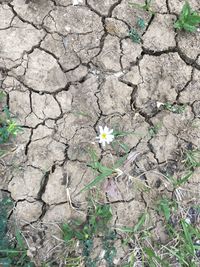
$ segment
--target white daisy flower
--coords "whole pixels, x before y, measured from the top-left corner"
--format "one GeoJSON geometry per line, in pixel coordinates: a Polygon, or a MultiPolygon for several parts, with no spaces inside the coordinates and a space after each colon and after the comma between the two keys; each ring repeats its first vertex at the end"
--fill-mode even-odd
{"type": "Polygon", "coordinates": [[[99,139],[99,143],[102,144],[103,147],[105,147],[106,143],[108,144],[113,141],[114,137],[115,136],[111,133],[113,133],[113,129],[109,130],[109,129],[106,125],[104,128],[101,126],[99,126],[100,135],[97,137],[95,138],[99,139]]]}

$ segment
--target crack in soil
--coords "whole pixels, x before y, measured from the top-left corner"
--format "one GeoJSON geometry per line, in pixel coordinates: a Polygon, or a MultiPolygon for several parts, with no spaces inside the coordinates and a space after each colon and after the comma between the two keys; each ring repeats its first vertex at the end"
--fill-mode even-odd
{"type": "MultiPolygon", "coordinates": [[[[180,103],[180,96],[183,91],[191,84],[194,79],[194,70],[200,71],[200,66],[198,62],[200,55],[199,53],[195,58],[196,59],[191,59],[187,54],[182,51],[180,46],[178,42],[177,35],[175,37],[176,45],[167,49],[156,51],[151,50],[146,48],[141,44],[142,53],[137,56],[135,60],[130,61],[125,68],[123,68],[122,59],[125,54],[125,50],[123,47],[123,41],[128,39],[128,37],[119,38],[116,34],[112,35],[107,31],[106,26],[106,19],[111,18],[123,22],[130,30],[133,26],[116,15],[113,17],[113,13],[116,7],[122,4],[123,0],[116,0],[108,9],[106,15],[97,10],[86,0],[86,5],[80,6],[73,6],[74,10],[79,7],[82,10],[87,9],[91,11],[97,15],[101,18],[101,24],[103,25],[103,29],[99,38],[99,44],[95,45],[87,50],[86,54],[90,54],[93,49],[99,48],[99,51],[89,59],[86,63],[82,57],[78,52],[82,51],[86,49],[89,43],[83,43],[77,51],[72,50],[76,55],[80,62],[77,66],[73,66],[69,69],[65,70],[60,61],[60,57],[58,57],[56,53],[49,51],[48,48],[41,47],[42,42],[46,39],[48,35],[54,38],[52,34],[57,33],[62,39],[62,41],[66,54],[68,50],[64,43],[64,39],[68,34],[66,35],[59,32],[56,17],[53,16],[52,13],[58,7],[65,9],[67,7],[58,3],[54,0],[50,0],[53,4],[53,8],[44,16],[38,24],[28,21],[28,18],[25,19],[16,12],[14,4],[8,2],[8,7],[12,9],[13,15],[9,23],[9,26],[5,28],[0,30],[9,30],[12,26],[14,18],[18,18],[22,23],[32,25],[37,31],[41,30],[44,32],[44,36],[39,40],[37,44],[32,45],[31,49],[27,50],[23,50],[21,57],[14,61],[11,57],[9,60],[17,65],[9,67],[5,61],[8,59],[2,56],[0,57],[5,64],[5,68],[0,67],[0,75],[4,72],[6,76],[2,78],[0,76],[0,80],[2,84],[2,88],[6,91],[7,98],[6,102],[8,107],[15,106],[11,100],[11,95],[9,94],[12,86],[7,86],[7,80],[12,79],[17,81],[24,87],[28,89],[26,91],[21,88],[21,92],[29,92],[29,99],[30,111],[26,112],[26,107],[20,107],[23,111],[25,119],[25,123],[22,126],[23,129],[29,129],[30,133],[25,144],[24,152],[25,160],[23,163],[25,167],[30,166],[41,171],[42,168],[33,165],[28,156],[30,151],[30,145],[36,141],[44,140],[48,136],[40,137],[33,140],[35,130],[39,128],[39,126],[45,126],[43,130],[48,129],[53,131],[52,140],[47,146],[48,149],[53,141],[57,141],[54,151],[60,143],[64,146],[63,159],[60,159],[56,153],[54,158],[51,167],[45,170],[44,174],[41,180],[41,184],[36,198],[32,202],[26,198],[18,200],[14,203],[16,208],[18,203],[23,203],[28,202],[29,204],[37,202],[41,204],[41,213],[38,219],[32,221],[28,224],[24,224],[23,228],[36,222],[42,222],[48,210],[52,207],[57,207],[57,213],[59,213],[59,209],[61,205],[69,203],[69,200],[48,204],[44,202],[42,198],[46,191],[48,185],[50,181],[50,175],[54,175],[55,180],[59,178],[56,175],[56,173],[59,168],[63,168],[63,178],[62,183],[68,188],[72,183],[71,177],[66,177],[65,168],[68,163],[79,164],[85,164],[85,160],[75,159],[70,159],[69,150],[71,144],[70,142],[79,138],[79,132],[82,129],[89,129],[87,130],[93,129],[97,135],[99,132],[97,128],[99,123],[110,116],[120,114],[122,118],[120,122],[120,126],[125,127],[127,122],[122,120],[127,115],[127,111],[125,110],[119,113],[114,110],[110,110],[109,115],[104,114],[102,106],[104,99],[99,96],[99,94],[108,78],[115,77],[115,72],[114,70],[107,71],[101,68],[99,64],[95,64],[94,61],[102,52],[105,45],[105,41],[108,36],[118,37],[120,48],[120,53],[119,64],[121,69],[118,73],[122,74],[118,76],[117,80],[127,86],[126,91],[129,86],[131,88],[130,99],[130,103],[127,104],[130,109],[130,115],[133,116],[132,113],[138,113],[142,117],[149,127],[153,127],[154,125],[152,119],[162,111],[158,109],[153,115],[148,115],[145,110],[145,107],[140,108],[136,103],[136,96],[139,89],[140,91],[139,85],[145,83],[145,77],[143,77],[140,63],[146,54],[153,57],[159,57],[165,54],[173,53],[177,53],[182,60],[182,66],[192,66],[190,77],[181,89],[180,88],[177,92],[176,98],[173,102],[173,104],[180,103]],[[89,80],[91,73],[97,80],[97,89],[93,90],[93,84],[89,84],[88,87],[90,88],[89,92],[93,91],[92,92],[95,97],[93,103],[91,101],[89,109],[95,103],[97,106],[98,112],[95,113],[94,123],[92,120],[92,128],[90,124],[85,125],[81,125],[73,131],[72,137],[67,138],[60,132],[58,128],[60,119],[67,118],[72,113],[72,109],[69,111],[64,112],[62,106],[61,101],[57,97],[58,93],[63,92],[70,92],[70,86],[74,86],[74,90],[78,92],[79,88],[83,86],[84,89],[84,83],[89,80]],[[40,88],[33,88],[23,79],[27,74],[27,69],[31,68],[30,61],[30,55],[37,49],[47,54],[55,59],[56,63],[59,67],[63,74],[67,74],[75,75],[76,78],[72,81],[70,75],[69,76],[69,80],[67,80],[65,85],[53,91],[49,90],[40,90],[40,88]],[[51,96],[58,106],[60,113],[57,117],[53,118],[45,114],[44,110],[41,111],[43,115],[36,115],[41,113],[34,112],[34,109],[37,109],[37,102],[35,105],[33,102],[33,93],[39,94],[41,96],[45,96],[45,106],[47,106],[47,95],[51,96]],[[130,77],[124,81],[123,77],[126,75],[136,66],[138,67],[137,71],[138,71],[140,77],[140,81],[135,84],[130,77]],[[28,117],[32,114],[34,114],[40,122],[36,123],[36,126],[32,127],[26,125],[28,117]],[[50,17],[54,23],[56,31],[52,29],[45,26],[45,20],[50,17]],[[86,71],[83,76],[79,75],[79,70],[82,67],[87,67],[86,71]],[[24,70],[23,75],[18,75],[18,68],[23,66],[24,70]],[[9,71],[14,71],[14,74],[10,74],[9,71]],[[26,56],[28,57],[26,61],[26,56]]],[[[154,138],[145,136],[145,141],[142,137],[137,140],[136,145],[132,146],[129,150],[129,152],[133,150],[138,148],[144,142],[147,148],[148,152],[152,154],[152,159],[156,160],[155,161],[155,165],[159,168],[163,164],[167,163],[168,160],[161,162],[157,155],[151,142],[151,140],[154,138]]],[[[73,198],[77,196],[77,192],[84,179],[84,178],[87,173],[87,167],[83,172],[78,174],[76,180],[74,188],[70,188],[70,192],[73,196],[72,200],[70,203],[74,208],[80,209],[79,205],[79,200],[76,204],[76,199],[74,200],[73,198]]],[[[137,200],[136,197],[132,197],[126,200],[126,199],[111,201],[105,191],[103,193],[104,198],[107,200],[103,203],[108,204],[112,207],[117,204],[126,203],[131,203],[137,200]]],[[[140,192],[139,197],[144,205],[146,209],[150,209],[148,200],[146,198],[143,192],[140,192]]],[[[82,33],[77,34],[81,41],[86,35],[89,39],[90,37],[87,35],[94,32],[88,27],[82,33]]],[[[99,154],[99,161],[103,160],[105,155],[104,153],[105,151],[98,143],[96,148],[100,151],[99,154]]],[[[155,18],[156,14],[151,16],[149,20],[145,30],[142,34],[142,36],[148,31],[150,26],[155,18]]],[[[114,225],[116,225],[118,221],[120,221],[122,215],[120,211],[115,211],[115,220],[114,225]]],[[[175,135],[179,141],[185,142],[187,145],[188,141],[187,138],[180,137],[182,131],[180,131],[175,135]]],[[[115,107],[120,100],[120,96],[123,95],[123,92],[118,91],[118,95],[116,95],[116,99],[112,99],[115,107]]],[[[170,7],[169,0],[165,1],[167,9],[166,14],[172,14],[177,16],[178,15],[170,11],[170,7]]],[[[74,121],[69,123],[69,125],[64,126],[70,129],[67,129],[68,130],[72,129],[75,123],[81,123],[81,118],[76,122],[74,121]]],[[[160,193],[164,195],[166,192],[170,193],[174,193],[168,188],[164,188],[160,193]]],[[[194,100],[190,106],[194,115],[195,115],[194,106],[197,100],[194,100]]],[[[15,176],[15,172],[11,172],[9,184],[15,176]]],[[[0,189],[9,195],[13,192],[5,189],[0,189]]],[[[71,101],[71,106],[73,106],[75,99],[75,95],[73,95],[71,101]]],[[[147,178],[144,173],[145,184],[148,186],[149,182],[147,178]]],[[[41,65],[34,63],[37,65],[33,66],[38,70],[40,70],[41,65]]],[[[159,220],[157,220],[155,224],[151,230],[156,229],[159,220]]],[[[85,93],[89,99],[91,97],[87,92],[83,90],[83,94],[85,93]]],[[[10,218],[15,214],[14,209],[8,218],[10,218]]],[[[84,108],[84,103],[80,105],[80,110],[84,108]]],[[[83,196],[80,201],[81,202],[86,201],[83,196]]],[[[151,99],[152,95],[148,95],[148,99],[151,99]]],[[[89,136],[85,136],[86,142],[88,137],[89,136]]],[[[157,72],[156,66],[154,72],[157,72]]],[[[122,101],[126,102],[127,98],[122,101]]],[[[70,34],[75,35],[71,31],[70,34]]],[[[148,69],[148,66],[144,66],[144,67],[148,69]]],[[[20,101],[19,97],[16,101],[20,101]]],[[[52,106],[52,110],[56,107],[52,106]]],[[[74,167],[74,171],[76,171],[76,167],[74,167]]],[[[136,72],[131,75],[136,75],[136,72]]],[[[15,88],[16,91],[20,89],[15,88]]],[[[83,19],[83,25],[85,22],[83,19]]],[[[41,84],[43,81],[41,78],[41,84]]],[[[108,150],[109,153],[112,150],[108,150]]],[[[140,167],[138,164],[138,170],[140,167]]],[[[66,221],[69,218],[65,218],[66,221]]],[[[131,59],[132,54],[130,54],[131,59]]],[[[178,72],[178,70],[173,70],[178,72]]],[[[47,79],[49,78],[47,75],[47,79]]],[[[41,150],[43,149],[41,146],[41,150]]],[[[72,6],[71,4],[68,5],[72,6]]],[[[91,142],[91,140],[88,141],[91,142]]]]}

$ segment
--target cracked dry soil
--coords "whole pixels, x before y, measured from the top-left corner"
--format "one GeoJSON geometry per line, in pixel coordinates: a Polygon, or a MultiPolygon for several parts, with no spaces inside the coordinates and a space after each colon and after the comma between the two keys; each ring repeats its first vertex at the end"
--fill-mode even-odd
{"type": "MultiPolygon", "coordinates": [[[[163,181],[161,173],[168,169],[173,173],[177,172],[181,151],[190,145],[195,149],[200,147],[200,36],[198,32],[194,34],[174,31],[173,24],[182,7],[183,0],[153,0],[153,8],[156,12],[155,16],[129,7],[127,0],[81,0],[78,5],[73,5],[72,0],[34,0],[30,1],[20,0],[0,0],[0,85],[7,95],[7,103],[11,112],[16,116],[17,123],[22,126],[23,132],[14,140],[11,151],[0,162],[1,190],[9,193],[16,204],[12,214],[24,231],[35,258],[44,261],[51,257],[57,240],[51,236],[56,235],[59,229],[53,227],[54,223],[63,222],[74,216],[85,216],[87,191],[77,195],[80,190],[94,178],[94,174],[86,165],[89,159],[86,149],[90,146],[94,147],[98,152],[99,159],[109,165],[111,160],[109,156],[110,151],[115,156],[121,155],[122,151],[115,152],[110,146],[105,150],[93,143],[98,132],[98,125],[118,126],[122,131],[133,131],[137,134],[124,137],[123,141],[130,149],[140,153],[132,171],[135,176],[146,173],[143,178],[151,188],[151,192],[141,192],[136,189],[127,189],[126,181],[119,180],[118,185],[122,194],[114,199],[105,195],[101,186],[102,201],[110,203],[113,211],[113,224],[120,225],[133,226],[142,212],[146,209],[153,212],[152,206],[158,195],[172,196],[173,193],[163,181]],[[147,22],[146,28],[140,31],[143,40],[141,44],[133,43],[128,36],[129,29],[135,26],[139,16],[147,22]],[[157,102],[185,104],[186,108],[182,114],[176,114],[158,107],[157,102]],[[149,136],[149,128],[159,123],[163,124],[155,136],[149,136]],[[66,190],[70,193],[72,207],[66,190]]],[[[198,195],[200,173],[198,169],[193,178],[185,187],[187,193],[186,202],[198,195]]],[[[199,0],[190,0],[192,7],[199,9],[199,0]]],[[[157,228],[156,213],[154,219],[154,232],[157,228]]],[[[137,0],[132,2],[143,3],[143,1],[137,0]]]]}

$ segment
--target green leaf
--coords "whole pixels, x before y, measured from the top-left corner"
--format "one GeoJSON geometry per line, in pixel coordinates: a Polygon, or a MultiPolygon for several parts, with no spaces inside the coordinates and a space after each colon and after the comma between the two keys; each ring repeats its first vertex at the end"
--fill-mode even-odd
{"type": "Polygon", "coordinates": [[[176,21],[174,24],[174,28],[177,29],[181,29],[182,27],[182,23],[180,21],[176,21]]]}
{"type": "Polygon", "coordinates": [[[2,91],[0,91],[0,101],[7,95],[2,91]]]}
{"type": "Polygon", "coordinates": [[[194,25],[196,25],[200,23],[200,16],[198,15],[193,15],[189,16],[187,20],[188,24],[196,26],[194,25]]]}
{"type": "Polygon", "coordinates": [[[8,120],[9,118],[10,120],[10,112],[7,106],[6,107],[5,106],[3,110],[8,120]]]}
{"type": "Polygon", "coordinates": [[[118,167],[122,166],[126,159],[127,159],[128,155],[127,153],[126,155],[125,155],[117,160],[114,165],[114,168],[112,169],[120,168],[118,167]]]}
{"type": "Polygon", "coordinates": [[[188,17],[189,14],[190,16],[191,9],[189,3],[186,1],[183,7],[181,12],[180,19],[183,20],[188,17]]]}
{"type": "Polygon", "coordinates": [[[63,235],[64,242],[65,241],[69,241],[74,237],[74,233],[73,230],[70,225],[65,223],[65,224],[62,225],[63,235]]]}
{"type": "Polygon", "coordinates": [[[184,233],[184,235],[186,243],[188,246],[187,246],[191,253],[191,254],[195,255],[193,254],[195,253],[192,239],[191,235],[189,231],[190,227],[189,226],[185,221],[181,221],[182,226],[184,233]]]}
{"type": "Polygon", "coordinates": [[[134,228],[125,226],[124,227],[116,228],[115,229],[122,232],[129,233],[134,233],[134,228]]]}
{"type": "Polygon", "coordinates": [[[134,227],[134,233],[138,232],[142,227],[144,224],[146,220],[147,214],[145,213],[143,214],[142,215],[139,219],[137,223],[134,227]]]}
{"type": "Polygon", "coordinates": [[[160,264],[159,266],[165,267],[169,267],[168,263],[160,258],[153,250],[154,249],[148,248],[150,247],[146,247],[145,246],[144,251],[148,257],[148,262],[151,267],[155,267],[159,265],[155,264],[155,262],[156,260],[158,264],[159,262],[160,264]],[[155,259],[155,261],[153,260],[155,259]]]}
{"type": "Polygon", "coordinates": [[[108,170],[110,171],[107,171],[103,173],[102,173],[99,175],[92,181],[83,188],[80,192],[80,193],[84,191],[88,190],[94,186],[95,186],[104,180],[105,178],[110,176],[114,171],[110,169],[108,170]]]}
{"type": "Polygon", "coordinates": [[[145,29],[146,25],[145,20],[141,18],[138,18],[137,22],[137,26],[142,29],[145,29]]]}
{"type": "Polygon", "coordinates": [[[120,142],[119,143],[120,147],[124,150],[125,153],[128,153],[130,149],[128,145],[124,143],[120,142]]]}
{"type": "Polygon", "coordinates": [[[134,132],[133,131],[127,132],[129,131],[125,131],[115,130],[114,132],[113,130],[113,135],[116,137],[122,137],[134,134],[134,132]]]}
{"type": "Polygon", "coordinates": [[[187,24],[191,25],[192,26],[198,26],[196,25],[200,24],[200,16],[190,16],[187,20],[187,24]]]}
{"type": "Polygon", "coordinates": [[[0,258],[0,266],[5,267],[11,267],[12,265],[12,260],[7,257],[8,258],[0,258]]]}
{"type": "Polygon", "coordinates": [[[178,19],[174,24],[174,28],[182,30],[180,29],[182,29],[189,32],[195,32],[197,29],[197,27],[200,22],[200,17],[198,13],[191,10],[191,8],[188,2],[186,1],[183,7],[178,19]]]}
{"type": "Polygon", "coordinates": [[[184,22],[183,29],[189,32],[195,32],[197,29],[195,26],[185,23],[184,22]]]}
{"type": "Polygon", "coordinates": [[[164,198],[164,199],[161,200],[159,204],[159,207],[160,209],[163,213],[166,220],[167,222],[170,218],[170,213],[171,215],[170,208],[170,204],[168,200],[164,198]]]}
{"type": "Polygon", "coordinates": [[[193,174],[192,170],[191,172],[186,175],[185,176],[180,178],[180,179],[177,180],[177,184],[179,187],[182,183],[183,184],[189,180],[189,179],[193,174]]]}
{"type": "Polygon", "coordinates": [[[17,244],[20,249],[25,250],[26,249],[24,243],[24,241],[21,234],[19,230],[17,228],[15,235],[17,242],[17,244]]]}

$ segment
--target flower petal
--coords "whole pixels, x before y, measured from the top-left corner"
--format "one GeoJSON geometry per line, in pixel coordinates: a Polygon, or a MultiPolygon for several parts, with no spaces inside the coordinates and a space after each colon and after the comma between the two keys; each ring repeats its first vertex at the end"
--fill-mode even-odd
{"type": "Polygon", "coordinates": [[[100,135],[101,134],[104,132],[104,131],[102,126],[99,126],[100,135]]]}
{"type": "Polygon", "coordinates": [[[112,141],[114,139],[114,135],[111,135],[111,134],[107,136],[107,139],[112,141]]]}
{"type": "Polygon", "coordinates": [[[104,132],[108,134],[109,133],[109,129],[106,125],[104,128],[104,132]]]}
{"type": "Polygon", "coordinates": [[[106,143],[105,139],[104,141],[103,139],[102,142],[101,142],[103,147],[105,147],[106,143]]]}

